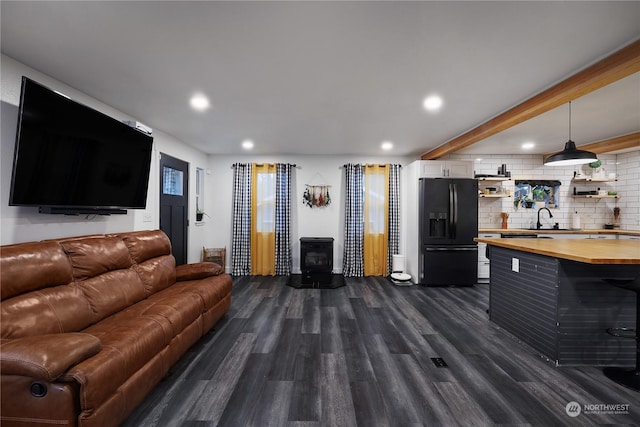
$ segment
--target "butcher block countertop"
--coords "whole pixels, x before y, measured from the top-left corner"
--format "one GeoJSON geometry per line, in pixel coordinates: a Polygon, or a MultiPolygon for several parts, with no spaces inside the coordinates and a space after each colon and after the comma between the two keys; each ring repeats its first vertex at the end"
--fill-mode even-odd
{"type": "Polygon", "coordinates": [[[493,228],[481,228],[477,231],[480,233],[489,233],[512,234],[579,234],[594,235],[598,234],[603,235],[621,235],[640,236],[640,231],[634,230],[627,230],[615,229],[611,230],[607,229],[586,229],[572,230],[570,229],[566,230],[543,229],[539,230],[535,229],[525,229],[513,228],[509,229],[493,228]]]}
{"type": "Polygon", "coordinates": [[[522,251],[591,264],[640,264],[640,240],[600,239],[545,239],[511,238],[507,239],[497,238],[475,238],[476,241],[495,246],[522,251]]]}

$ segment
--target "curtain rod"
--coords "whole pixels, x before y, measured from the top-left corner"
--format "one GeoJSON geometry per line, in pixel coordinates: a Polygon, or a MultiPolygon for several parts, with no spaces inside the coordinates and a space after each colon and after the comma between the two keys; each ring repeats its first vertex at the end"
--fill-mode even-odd
{"type": "MultiPolygon", "coordinates": [[[[387,167],[387,165],[394,165],[399,167],[403,167],[402,166],[401,164],[371,164],[365,163],[367,164],[358,164],[365,167],[379,166],[380,167],[387,167]]],[[[344,164],[343,167],[346,167],[350,165],[359,165],[357,164],[344,164]]]]}
{"type": "MultiPolygon", "coordinates": [[[[258,166],[261,166],[265,164],[270,165],[275,165],[279,164],[288,165],[293,167],[295,168],[299,167],[295,164],[285,163],[259,163],[251,162],[254,163],[258,166]]],[[[231,166],[234,167],[235,167],[239,165],[247,165],[252,163],[235,163],[231,166]]]]}
{"type": "Polygon", "coordinates": [[[297,165],[296,164],[284,163],[258,163],[254,162],[257,166],[261,166],[266,165],[271,166],[275,166],[279,164],[292,166],[293,167],[297,167],[297,165]]]}

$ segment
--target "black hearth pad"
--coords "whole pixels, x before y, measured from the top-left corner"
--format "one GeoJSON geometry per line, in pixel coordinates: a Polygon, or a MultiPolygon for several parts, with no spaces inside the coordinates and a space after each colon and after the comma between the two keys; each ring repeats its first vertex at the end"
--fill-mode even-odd
{"type": "Polygon", "coordinates": [[[321,284],[316,283],[312,284],[306,284],[302,283],[302,275],[296,275],[290,275],[287,285],[298,289],[305,288],[309,289],[313,288],[326,289],[333,289],[341,287],[346,285],[343,275],[339,274],[333,274],[331,283],[321,284]]]}

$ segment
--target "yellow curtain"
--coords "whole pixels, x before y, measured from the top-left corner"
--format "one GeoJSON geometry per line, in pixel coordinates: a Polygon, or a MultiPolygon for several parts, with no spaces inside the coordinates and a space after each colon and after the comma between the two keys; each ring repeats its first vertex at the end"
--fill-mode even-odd
{"type": "Polygon", "coordinates": [[[252,193],[251,257],[252,275],[275,275],[275,186],[276,166],[272,164],[254,164],[252,170],[252,193]]]}
{"type": "Polygon", "coordinates": [[[389,168],[384,165],[368,165],[365,169],[365,191],[364,216],[365,220],[364,235],[364,276],[387,276],[388,234],[388,220],[389,168]]]}

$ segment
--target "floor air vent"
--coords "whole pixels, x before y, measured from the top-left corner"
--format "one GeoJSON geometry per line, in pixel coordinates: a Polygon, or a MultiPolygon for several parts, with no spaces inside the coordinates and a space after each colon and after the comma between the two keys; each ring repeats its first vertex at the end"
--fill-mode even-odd
{"type": "Polygon", "coordinates": [[[430,359],[432,360],[432,361],[436,367],[446,367],[448,366],[444,360],[443,358],[435,357],[430,359]]]}

